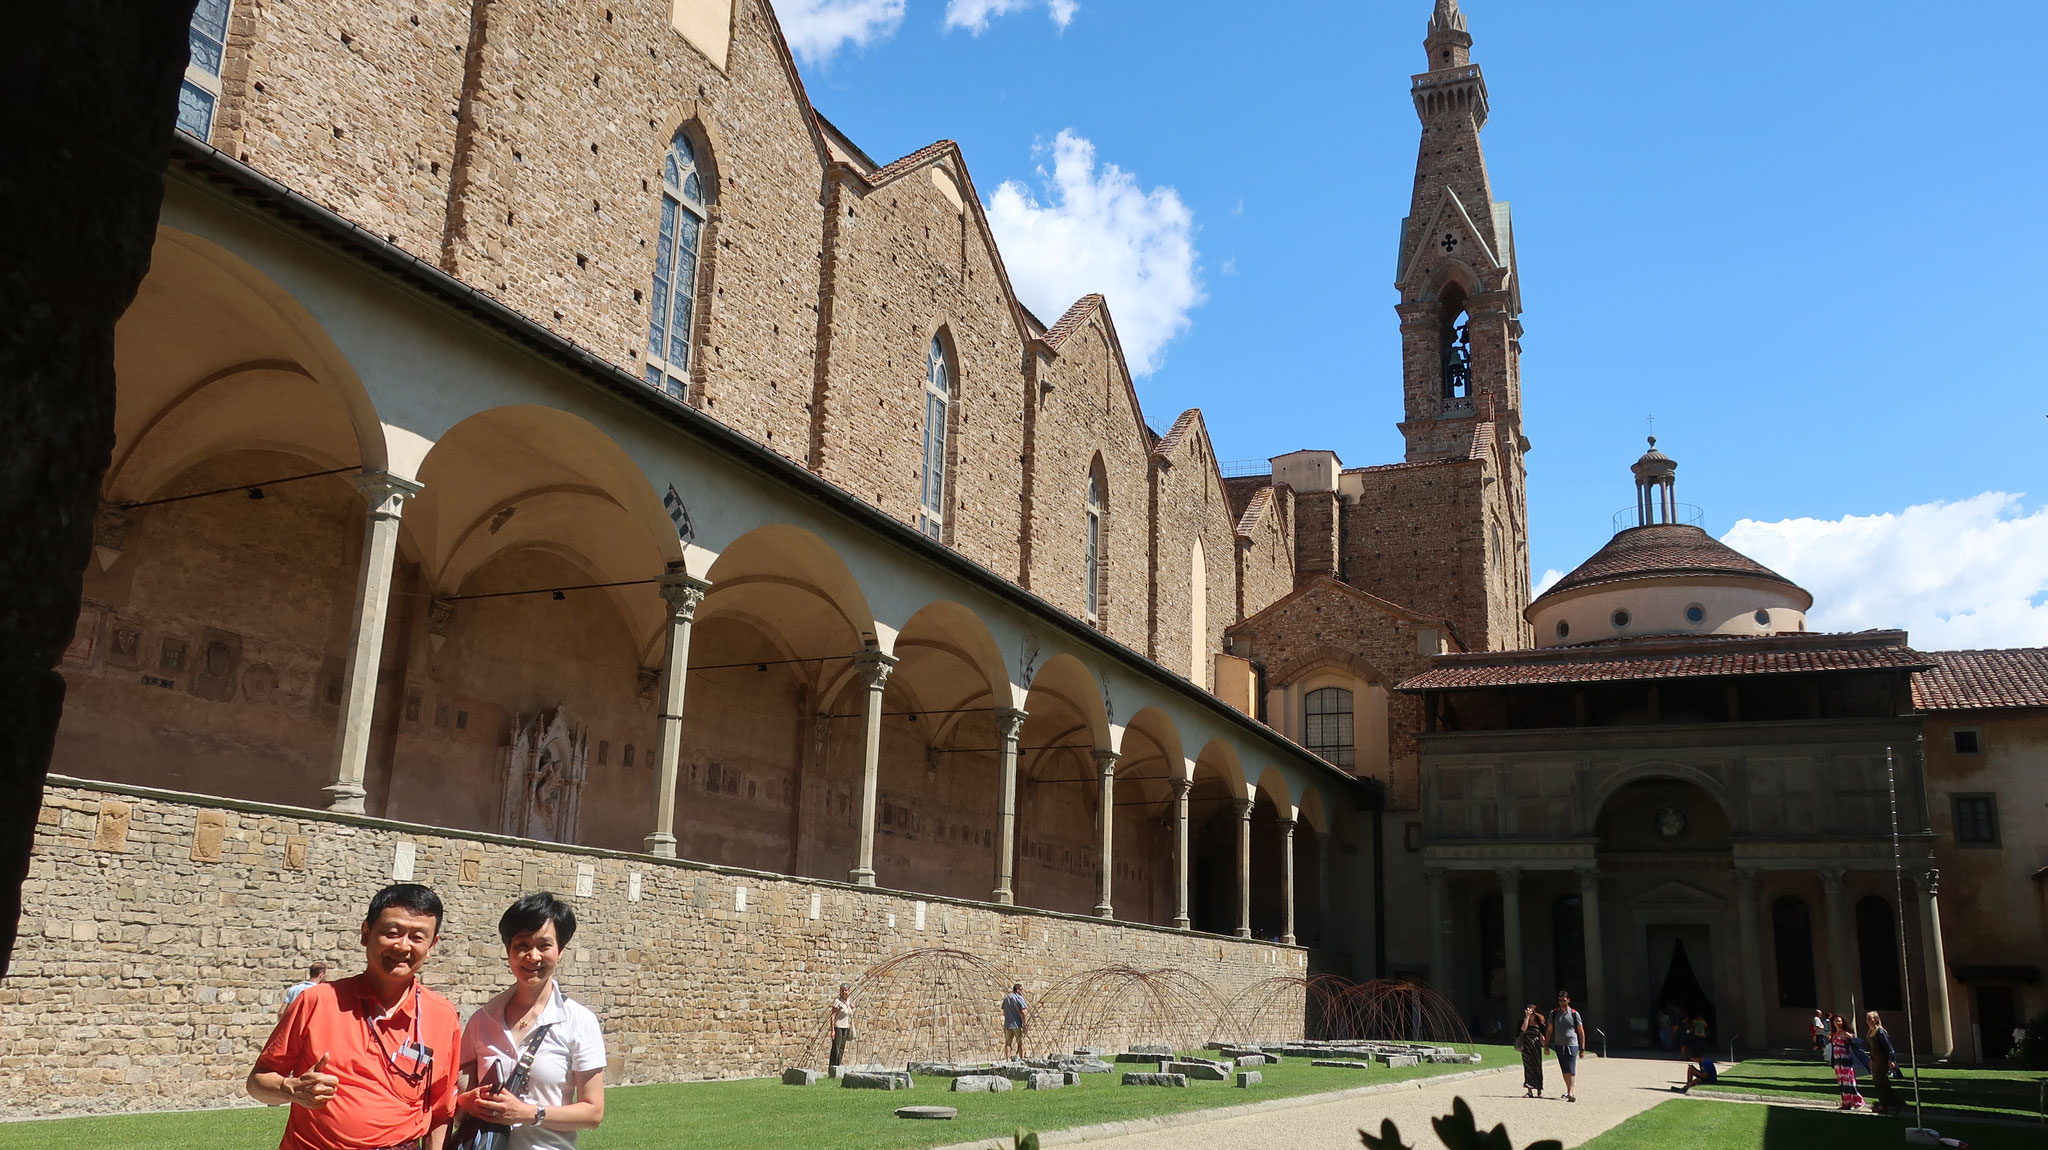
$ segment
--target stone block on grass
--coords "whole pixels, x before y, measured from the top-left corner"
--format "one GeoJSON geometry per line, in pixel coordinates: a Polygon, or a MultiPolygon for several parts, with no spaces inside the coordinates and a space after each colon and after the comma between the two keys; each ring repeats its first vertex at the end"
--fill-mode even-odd
{"type": "Polygon", "coordinates": [[[1220,1065],[1205,1061],[1175,1061],[1162,1064],[1162,1073],[1183,1075],[1192,1080],[1226,1081],[1230,1079],[1231,1071],[1228,1065],[1220,1065]]]}
{"type": "Polygon", "coordinates": [[[1115,1055],[1114,1060],[1118,1063],[1157,1063],[1171,1057],[1171,1052],[1150,1053],[1146,1052],[1130,1051],[1115,1055]]]}
{"type": "Polygon", "coordinates": [[[1329,1059],[1317,1059],[1312,1061],[1311,1065],[1317,1067],[1326,1067],[1365,1070],[1372,1069],[1372,1063],[1368,1061],[1329,1059]]]}
{"type": "Polygon", "coordinates": [[[1186,1076],[1181,1074],[1137,1072],[1126,1072],[1122,1076],[1121,1084],[1127,1086],[1185,1087],[1188,1081],[1186,1076]]]}
{"type": "Polygon", "coordinates": [[[1260,1066],[1273,1063],[1278,1060],[1262,1053],[1245,1053],[1237,1057],[1236,1064],[1240,1067],[1260,1066]]]}
{"type": "Polygon", "coordinates": [[[952,1092],[984,1093],[1009,1092],[1013,1087],[1010,1079],[994,1075],[967,1075],[953,1078],[951,1088],[952,1092]]]}
{"type": "Polygon", "coordinates": [[[1163,1045],[1136,1044],[1126,1048],[1130,1054],[1170,1056],[1175,1053],[1171,1046],[1163,1045]]]}
{"type": "Polygon", "coordinates": [[[1068,1084],[1064,1073],[1059,1071],[1035,1071],[1023,1082],[1026,1090],[1049,1090],[1062,1088],[1068,1084]]]}
{"type": "Polygon", "coordinates": [[[948,1120],[956,1118],[958,1111],[954,1107],[930,1105],[901,1107],[894,1111],[896,1117],[905,1119],[922,1120],[948,1120]]]}
{"type": "Polygon", "coordinates": [[[870,1072],[866,1071],[856,1071],[843,1074],[841,1078],[841,1087],[854,1089],[901,1090],[911,1089],[913,1085],[911,1077],[907,1072],[895,1071],[870,1072]]]}
{"type": "Polygon", "coordinates": [[[1402,1068],[1415,1067],[1420,1064],[1420,1058],[1414,1054],[1381,1053],[1377,1058],[1390,1068],[1402,1068]]]}
{"type": "Polygon", "coordinates": [[[1250,1071],[1239,1071],[1235,1077],[1235,1087],[1240,1088],[1247,1088],[1262,1082],[1262,1073],[1255,1070],[1250,1071]]]}
{"type": "Polygon", "coordinates": [[[782,1077],[783,1084],[805,1086],[814,1085],[821,1079],[820,1072],[809,1069],[792,1067],[785,1070],[782,1077]]]}

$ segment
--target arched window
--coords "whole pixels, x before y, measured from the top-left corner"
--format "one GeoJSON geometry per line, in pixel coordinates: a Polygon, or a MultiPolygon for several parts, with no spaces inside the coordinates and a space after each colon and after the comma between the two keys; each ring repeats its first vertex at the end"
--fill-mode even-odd
{"type": "Polygon", "coordinates": [[[231,0],[198,0],[188,27],[189,59],[178,96],[177,127],[203,141],[207,140],[221,91],[221,78],[231,0]]]}
{"type": "Polygon", "coordinates": [[[1778,996],[1780,1007],[1811,1008],[1818,1002],[1813,954],[1810,916],[1805,901],[1789,894],[1774,901],[1771,912],[1778,996]]]}
{"type": "Polygon", "coordinates": [[[1105,501],[1104,484],[1099,469],[1091,468],[1088,480],[1085,529],[1086,601],[1086,613],[1090,620],[1097,620],[1101,612],[1102,588],[1103,539],[1102,535],[1105,501]]]}
{"type": "Polygon", "coordinates": [[[1353,691],[1336,687],[1325,687],[1306,693],[1304,707],[1304,726],[1305,744],[1309,750],[1335,765],[1351,767],[1355,761],[1353,691]]]}
{"type": "Polygon", "coordinates": [[[933,539],[943,539],[944,481],[950,387],[950,379],[944,346],[940,338],[935,335],[929,345],[925,386],[925,419],[919,529],[933,539]]]}
{"type": "Polygon", "coordinates": [[[1900,941],[1891,904],[1882,897],[1871,894],[1858,901],[1855,910],[1861,980],[1866,1010],[1903,1010],[1898,946],[1900,941]]]}
{"type": "Polygon", "coordinates": [[[1201,686],[1209,687],[1207,601],[1208,595],[1205,548],[1199,538],[1193,541],[1190,559],[1190,634],[1191,646],[1190,679],[1201,686]]]}
{"type": "Polygon", "coordinates": [[[1469,401],[1471,360],[1468,327],[1465,313],[1466,293],[1460,285],[1452,283],[1445,286],[1440,295],[1440,345],[1442,356],[1442,398],[1446,403],[1469,401]]]}
{"type": "Polygon", "coordinates": [[[693,144],[681,130],[674,137],[664,162],[658,242],[644,377],[647,383],[680,398],[687,394],[696,295],[699,247],[705,214],[703,185],[693,144]]]}

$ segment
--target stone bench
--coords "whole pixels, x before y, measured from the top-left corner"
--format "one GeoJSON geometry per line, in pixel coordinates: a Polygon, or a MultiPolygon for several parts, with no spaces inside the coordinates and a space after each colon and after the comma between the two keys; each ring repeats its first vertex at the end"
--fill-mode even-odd
{"type": "Polygon", "coordinates": [[[952,1079],[951,1088],[952,1092],[1009,1092],[1014,1088],[1010,1079],[994,1075],[963,1075],[952,1079]]]}
{"type": "Polygon", "coordinates": [[[912,1077],[905,1071],[884,1071],[878,1072],[856,1071],[842,1074],[841,1087],[854,1089],[907,1090],[913,1088],[912,1077]]]}
{"type": "Polygon", "coordinates": [[[1315,1067],[1327,1067],[1366,1070],[1372,1069],[1372,1063],[1367,1061],[1328,1059],[1318,1059],[1312,1061],[1311,1065],[1315,1067]]]}
{"type": "Polygon", "coordinates": [[[1377,1056],[1380,1061],[1390,1068],[1402,1068],[1415,1067],[1420,1064],[1420,1058],[1414,1054],[1383,1053],[1377,1056]]]}
{"type": "Polygon", "coordinates": [[[1221,1065],[1205,1061],[1170,1061],[1162,1064],[1162,1073],[1183,1075],[1189,1079],[1194,1080],[1228,1081],[1231,1075],[1231,1069],[1227,1063],[1221,1065]]]}
{"type": "Polygon", "coordinates": [[[1127,1072],[1122,1075],[1121,1085],[1129,1086],[1186,1087],[1188,1079],[1183,1074],[1127,1072]]]}

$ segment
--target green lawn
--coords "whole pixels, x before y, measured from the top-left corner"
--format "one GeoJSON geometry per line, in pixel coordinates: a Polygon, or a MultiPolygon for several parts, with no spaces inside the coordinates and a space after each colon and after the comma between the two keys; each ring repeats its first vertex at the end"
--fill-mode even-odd
{"type": "MultiPolygon", "coordinates": [[[[803,1088],[782,1086],[777,1080],[751,1079],[613,1088],[607,1092],[607,1122],[578,1141],[582,1150],[745,1150],[762,1147],[817,1146],[841,1150],[889,1150],[1009,1136],[1020,1126],[1048,1130],[1338,1090],[1471,1069],[1470,1065],[1427,1065],[1413,1069],[1364,1071],[1310,1067],[1308,1058],[1262,1067],[1264,1083],[1244,1091],[1230,1083],[1196,1082],[1184,1089],[1121,1087],[1118,1075],[1083,1075],[1079,1086],[1048,1092],[952,1094],[946,1079],[921,1078],[910,1092],[849,1091],[834,1084],[803,1088]],[[893,1117],[894,1108],[912,1104],[956,1105],[960,1118],[943,1122],[911,1122],[893,1117]]],[[[104,1150],[111,1146],[149,1145],[154,1150],[259,1150],[276,1145],[286,1112],[281,1109],[240,1110],[141,1116],[69,1119],[0,1124],[0,1150],[104,1150]]],[[[1487,1067],[1505,1066],[1519,1059],[1510,1048],[1481,1046],[1487,1067]]]]}
{"type": "MultiPolygon", "coordinates": [[[[1812,1150],[1816,1147],[1901,1147],[1907,1120],[1799,1108],[1677,1098],[1642,1112],[1582,1146],[1581,1150],[1642,1150],[1647,1147],[1683,1147],[1687,1150],[1812,1150]]],[[[1931,1122],[1943,1135],[1962,1138],[1976,1150],[2038,1150],[2048,1142],[2048,1133],[2039,1127],[1931,1122]]]]}
{"type": "MultiPolygon", "coordinates": [[[[2041,1081],[2046,1075],[2038,1071],[1923,1067],[1918,1074],[1922,1104],[1930,1110],[1979,1111],[2010,1116],[2036,1117],[2041,1081]]],[[[1718,1085],[1698,1091],[1709,1097],[1717,1091],[1745,1094],[1776,1095],[1830,1102],[1840,1099],[1831,1068],[1816,1061],[1758,1058],[1745,1061],[1722,1071],[1718,1085]]],[[[1912,1071],[1906,1079],[1893,1084],[1903,1101],[1910,1105],[1913,1098],[1912,1071]]],[[[1868,1074],[1858,1077],[1865,1098],[1874,1101],[1876,1093],[1868,1074]]]]}

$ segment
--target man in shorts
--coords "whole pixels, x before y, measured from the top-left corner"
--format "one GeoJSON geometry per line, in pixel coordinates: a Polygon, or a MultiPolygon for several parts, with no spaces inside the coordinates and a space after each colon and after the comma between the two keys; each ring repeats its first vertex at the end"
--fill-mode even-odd
{"type": "Polygon", "coordinates": [[[385,887],[373,897],[359,933],[367,964],[362,975],[309,986],[286,1007],[246,1081],[247,1092],[262,1103],[291,1106],[279,1150],[387,1150],[400,1147],[439,1150],[454,1116],[461,1037],[460,1016],[446,999],[423,986],[418,977],[437,940],[444,909],[436,893],[423,885],[404,883],[385,887]]]}
{"type": "Polygon", "coordinates": [[[1025,1036],[1028,1031],[1028,1007],[1022,992],[1021,983],[1014,983],[1011,991],[1001,1002],[1004,1019],[1005,1058],[1009,1057],[1013,1048],[1017,1059],[1025,1058],[1025,1036]]]}
{"type": "Polygon", "coordinates": [[[1565,1086],[1564,1101],[1576,1102],[1575,1089],[1576,1064],[1580,1053],[1584,1048],[1585,1038],[1582,1015],[1571,1006],[1568,991],[1560,990],[1557,995],[1557,1007],[1550,1014],[1550,1041],[1557,1058],[1559,1071],[1563,1078],[1565,1086]]]}

